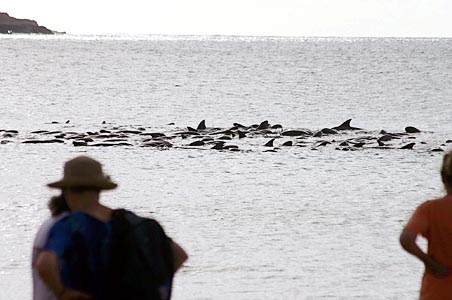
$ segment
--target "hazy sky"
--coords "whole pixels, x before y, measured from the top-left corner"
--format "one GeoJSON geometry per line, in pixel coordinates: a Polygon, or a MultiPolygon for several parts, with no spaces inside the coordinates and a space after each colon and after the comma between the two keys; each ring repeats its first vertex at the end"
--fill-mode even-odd
{"type": "Polygon", "coordinates": [[[71,33],[95,34],[106,33],[153,34],[238,35],[315,36],[399,36],[422,37],[452,37],[452,0],[127,0],[78,0],[72,1],[50,0],[2,0],[0,11],[7,12],[14,17],[35,19],[38,23],[51,29],[71,33]]]}

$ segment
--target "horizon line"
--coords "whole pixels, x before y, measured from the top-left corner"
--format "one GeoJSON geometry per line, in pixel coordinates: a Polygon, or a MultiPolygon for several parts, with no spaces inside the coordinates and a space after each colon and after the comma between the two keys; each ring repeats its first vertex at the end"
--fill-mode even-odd
{"type": "Polygon", "coordinates": [[[149,36],[188,37],[221,37],[244,38],[281,38],[304,39],[317,38],[334,39],[338,38],[351,39],[376,39],[380,38],[385,39],[451,39],[452,36],[390,36],[392,35],[384,36],[376,35],[362,36],[334,35],[261,35],[249,34],[251,35],[243,34],[186,34],[180,33],[176,34],[172,33],[107,33],[109,32],[101,33],[76,33],[63,31],[51,30],[55,34],[23,33],[0,34],[4,36],[73,36],[96,37],[115,37],[128,36],[132,37],[149,36]]]}

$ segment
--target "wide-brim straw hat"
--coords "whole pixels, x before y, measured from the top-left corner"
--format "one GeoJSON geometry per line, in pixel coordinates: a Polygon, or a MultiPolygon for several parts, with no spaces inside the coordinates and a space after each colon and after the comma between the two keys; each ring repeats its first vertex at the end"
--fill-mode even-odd
{"type": "Polygon", "coordinates": [[[80,156],[66,162],[64,166],[64,174],[62,179],[58,181],[50,183],[46,186],[53,188],[58,188],[62,189],[78,187],[87,187],[98,188],[102,190],[109,190],[117,188],[117,184],[111,181],[110,177],[103,173],[101,164],[97,161],[87,156],[80,156]]]}

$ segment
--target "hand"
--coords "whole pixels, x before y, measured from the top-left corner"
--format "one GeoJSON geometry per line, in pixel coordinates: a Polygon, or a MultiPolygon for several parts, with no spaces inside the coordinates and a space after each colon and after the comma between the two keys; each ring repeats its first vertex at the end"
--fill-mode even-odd
{"type": "Polygon", "coordinates": [[[428,255],[424,260],[424,264],[427,270],[431,272],[434,275],[440,277],[444,277],[450,274],[451,270],[447,267],[441,264],[428,255]]]}
{"type": "Polygon", "coordinates": [[[66,288],[63,293],[60,297],[59,300],[88,300],[92,298],[92,296],[84,292],[68,288],[66,288]]]}

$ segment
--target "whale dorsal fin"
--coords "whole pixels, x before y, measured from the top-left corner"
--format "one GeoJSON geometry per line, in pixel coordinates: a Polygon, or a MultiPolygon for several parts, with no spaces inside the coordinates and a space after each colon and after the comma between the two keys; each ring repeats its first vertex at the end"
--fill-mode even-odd
{"type": "Polygon", "coordinates": [[[199,124],[197,128],[197,130],[206,130],[205,120],[202,120],[199,124]]]}
{"type": "Polygon", "coordinates": [[[339,129],[347,129],[351,128],[350,124],[352,119],[349,119],[347,120],[340,125],[335,128],[339,129]]]}
{"type": "Polygon", "coordinates": [[[352,127],[350,125],[352,119],[349,119],[347,120],[340,125],[339,127],[344,127],[348,128],[352,127]]]}
{"type": "Polygon", "coordinates": [[[410,143],[400,148],[401,149],[409,149],[410,150],[414,148],[412,147],[416,144],[414,143],[410,143]]]}
{"type": "Polygon", "coordinates": [[[268,129],[269,125],[268,121],[266,120],[262,122],[261,122],[259,126],[256,128],[259,130],[263,130],[268,129]]]}
{"type": "Polygon", "coordinates": [[[273,147],[273,143],[275,139],[274,138],[272,139],[265,144],[264,146],[269,147],[273,147]]]}
{"type": "Polygon", "coordinates": [[[358,130],[361,128],[352,127],[350,124],[350,123],[352,119],[349,119],[347,120],[340,125],[336,127],[331,128],[333,129],[336,130],[358,130]]]}

